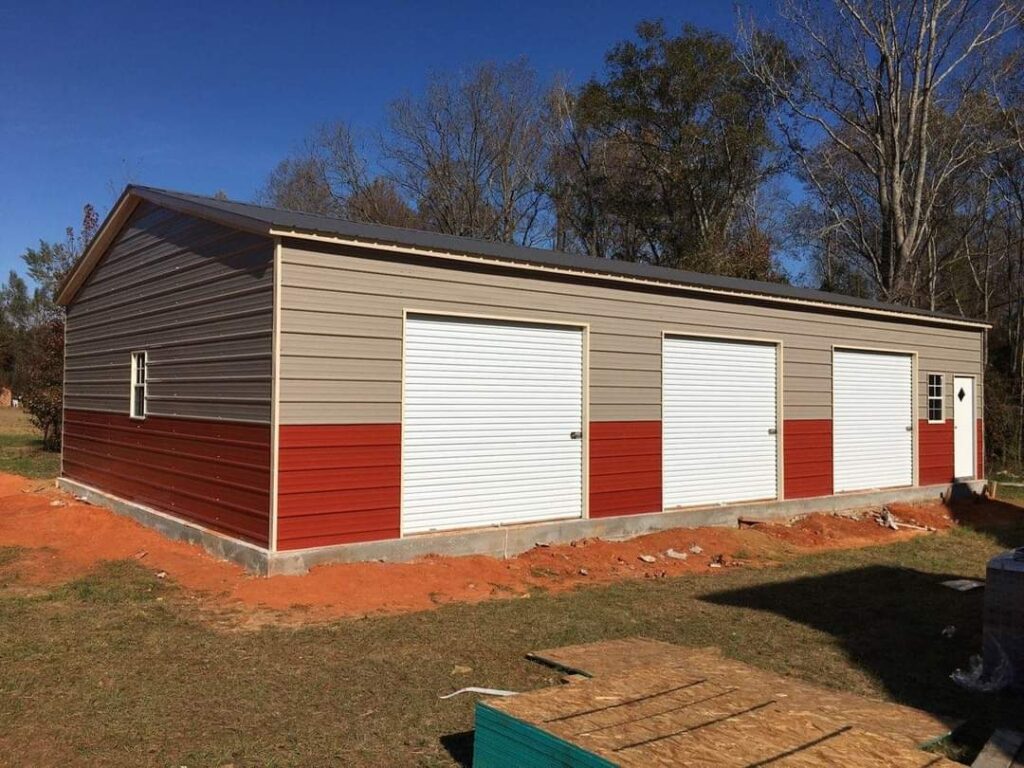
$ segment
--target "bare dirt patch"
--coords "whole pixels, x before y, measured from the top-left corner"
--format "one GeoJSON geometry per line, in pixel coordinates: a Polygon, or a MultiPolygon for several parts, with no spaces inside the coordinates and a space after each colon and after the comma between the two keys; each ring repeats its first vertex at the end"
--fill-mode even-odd
{"type": "Polygon", "coordinates": [[[813,513],[789,523],[766,523],[758,525],[757,529],[769,536],[799,548],[814,550],[871,546],[909,538],[923,533],[948,530],[955,525],[950,509],[940,503],[907,504],[895,503],[886,507],[901,527],[896,530],[879,524],[875,518],[882,510],[878,507],[833,514],[813,513]],[[916,528],[931,529],[923,531],[916,528]]]}
{"type": "MultiPolygon", "coordinates": [[[[249,614],[246,623],[319,621],[339,617],[421,610],[452,602],[475,602],[523,597],[535,590],[562,591],[580,586],[633,579],[660,579],[688,573],[717,574],[734,567],[764,567],[813,550],[861,547],[898,541],[927,533],[919,530],[882,528],[870,515],[855,517],[815,514],[789,524],[771,523],[738,529],[718,528],[673,529],[622,541],[587,539],[564,545],[539,547],[507,560],[488,557],[428,557],[409,563],[377,562],[320,566],[303,576],[252,577],[238,566],[212,558],[196,546],[170,540],[126,518],[78,501],[45,483],[0,473],[0,547],[18,547],[26,550],[6,570],[6,581],[23,588],[63,583],[92,571],[103,561],[131,559],[194,593],[203,593],[207,607],[249,614]]],[[[890,506],[900,520],[942,531],[956,524],[949,510],[940,504],[890,506]]],[[[1020,508],[1001,504],[999,515],[1021,515],[1020,508]]]]}

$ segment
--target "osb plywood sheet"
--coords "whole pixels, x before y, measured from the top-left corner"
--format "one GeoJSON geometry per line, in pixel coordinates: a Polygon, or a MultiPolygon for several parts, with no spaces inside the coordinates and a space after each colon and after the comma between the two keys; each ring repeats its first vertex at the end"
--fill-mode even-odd
{"type": "Polygon", "coordinates": [[[910,746],[916,746],[944,735],[956,724],[916,709],[843,692],[826,690],[802,681],[769,672],[723,657],[717,648],[690,648],[642,638],[631,638],[533,652],[530,657],[543,663],[598,678],[612,676],[646,667],[676,668],[691,676],[714,682],[720,685],[741,687],[743,691],[781,702],[786,710],[798,712],[803,709],[841,716],[850,724],[864,730],[900,739],[910,746]]]}
{"type": "Polygon", "coordinates": [[[830,692],[723,658],[715,649],[691,649],[645,640],[626,640],[538,652],[530,656],[569,670],[587,672],[593,678],[521,695],[487,705],[622,766],[753,766],[766,764],[797,767],[831,765],[864,766],[950,767],[956,764],[916,749],[917,745],[946,733],[948,725],[926,713],[849,694],[830,692]]]}

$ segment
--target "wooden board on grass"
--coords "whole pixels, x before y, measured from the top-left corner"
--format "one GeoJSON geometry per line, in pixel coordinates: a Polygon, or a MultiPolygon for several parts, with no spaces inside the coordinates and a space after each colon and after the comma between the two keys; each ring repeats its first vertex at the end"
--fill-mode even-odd
{"type": "Polygon", "coordinates": [[[589,678],[504,699],[478,703],[474,768],[513,765],[540,768],[571,765],[586,768],[657,766],[719,766],[733,768],[770,765],[798,768],[844,764],[853,768],[954,768],[956,764],[916,747],[947,732],[945,724],[927,713],[850,694],[831,692],[729,660],[713,649],[691,649],[638,639],[539,652],[530,656],[565,670],[589,674],[589,678]]]}
{"type": "Polygon", "coordinates": [[[896,738],[913,747],[932,742],[947,734],[958,723],[917,709],[844,692],[827,690],[800,680],[776,674],[724,657],[717,648],[692,648],[641,638],[629,638],[539,651],[529,654],[529,658],[551,666],[591,677],[614,675],[645,667],[676,668],[723,685],[742,685],[744,691],[758,694],[766,698],[778,698],[786,707],[806,708],[843,717],[858,728],[896,738]]]}

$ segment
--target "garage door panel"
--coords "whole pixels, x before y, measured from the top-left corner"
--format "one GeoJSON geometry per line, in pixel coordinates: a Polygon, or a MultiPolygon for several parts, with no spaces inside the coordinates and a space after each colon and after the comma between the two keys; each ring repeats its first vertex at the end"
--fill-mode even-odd
{"type": "Polygon", "coordinates": [[[833,363],[834,485],[836,492],[863,490],[911,485],[913,481],[913,365],[911,355],[851,350],[836,350],[833,363]]]}
{"type": "Polygon", "coordinates": [[[582,430],[583,398],[582,367],[582,330],[573,328],[411,315],[406,321],[403,417],[403,533],[580,517],[582,513],[582,441],[570,435],[582,430]]]}
{"type": "Polygon", "coordinates": [[[773,498],[777,497],[777,353],[776,345],[666,336],[663,353],[663,467],[665,507],[695,505],[773,498]]]}

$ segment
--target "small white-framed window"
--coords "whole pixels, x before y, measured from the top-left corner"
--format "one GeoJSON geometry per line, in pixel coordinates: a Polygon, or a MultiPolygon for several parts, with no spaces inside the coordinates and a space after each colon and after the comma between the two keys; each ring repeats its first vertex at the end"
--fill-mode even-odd
{"type": "Polygon", "coordinates": [[[927,411],[927,418],[929,423],[942,423],[944,420],[944,374],[928,374],[927,411]]]}
{"type": "Polygon", "coordinates": [[[144,419],[146,415],[147,369],[147,353],[143,351],[131,352],[131,381],[130,416],[134,419],[144,419]]]}

